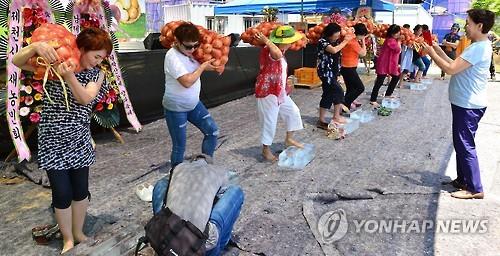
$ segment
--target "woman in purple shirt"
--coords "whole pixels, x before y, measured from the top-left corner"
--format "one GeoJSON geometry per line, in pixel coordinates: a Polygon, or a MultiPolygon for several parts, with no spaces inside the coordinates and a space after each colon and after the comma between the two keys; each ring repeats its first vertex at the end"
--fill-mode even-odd
{"type": "Polygon", "coordinates": [[[379,107],[379,104],[377,102],[377,98],[379,90],[388,74],[392,77],[385,95],[387,97],[391,96],[399,80],[400,71],[398,65],[399,60],[399,56],[401,52],[401,44],[398,40],[400,36],[400,26],[394,24],[389,27],[387,31],[386,38],[378,56],[376,66],[376,71],[377,77],[372,91],[370,100],[371,104],[375,107],[379,107]]]}

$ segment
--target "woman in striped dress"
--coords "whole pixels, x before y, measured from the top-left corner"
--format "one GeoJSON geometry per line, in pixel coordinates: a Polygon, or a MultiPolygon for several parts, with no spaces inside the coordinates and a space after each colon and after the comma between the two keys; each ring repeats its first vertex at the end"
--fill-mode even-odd
{"type": "Polygon", "coordinates": [[[39,167],[47,171],[52,191],[52,203],[55,209],[55,216],[63,237],[63,253],[74,247],[74,243],[82,242],[87,239],[82,230],[90,196],[88,186],[89,166],[95,162],[95,154],[91,143],[90,126],[90,117],[93,106],[102,98],[107,90],[103,72],[97,67],[112,51],[112,43],[107,32],[96,28],[89,28],[82,31],[77,37],[76,42],[81,53],[80,64],[83,70],[75,74],[75,65],[69,62],[60,63],[60,59],[53,47],[46,43],[40,42],[33,43],[22,49],[14,56],[13,63],[24,70],[34,71],[34,67],[27,64],[29,59],[36,55],[41,57],[50,63],[59,63],[56,67],[57,72],[62,76],[69,90],[67,91],[69,110],[67,108],[64,98],[62,86],[57,81],[47,81],[46,88],[54,103],[44,100],[43,107],[38,133],[38,143],[39,147],[38,156],[39,167]]]}

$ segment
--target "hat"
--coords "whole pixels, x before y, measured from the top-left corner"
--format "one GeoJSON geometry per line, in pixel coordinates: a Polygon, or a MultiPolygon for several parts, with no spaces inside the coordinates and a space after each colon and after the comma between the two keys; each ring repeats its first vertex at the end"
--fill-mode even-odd
{"type": "Polygon", "coordinates": [[[295,31],[293,27],[287,25],[285,26],[280,26],[273,30],[269,38],[273,43],[282,44],[291,44],[303,38],[304,35],[300,33],[295,31]]]}
{"type": "Polygon", "coordinates": [[[451,27],[451,29],[456,28],[459,32],[460,28],[460,25],[458,23],[454,23],[451,27]]]}

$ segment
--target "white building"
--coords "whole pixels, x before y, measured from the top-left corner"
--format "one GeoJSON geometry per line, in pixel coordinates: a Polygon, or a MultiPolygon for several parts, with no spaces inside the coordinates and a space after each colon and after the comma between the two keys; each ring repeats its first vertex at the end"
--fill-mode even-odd
{"type": "Polygon", "coordinates": [[[262,21],[262,15],[257,15],[253,16],[249,15],[226,15],[214,16],[214,10],[215,4],[207,3],[208,4],[198,3],[184,3],[186,4],[174,5],[164,5],[164,23],[167,23],[171,21],[181,20],[190,21],[195,24],[217,32],[217,33],[226,35],[232,33],[238,33],[240,34],[246,30],[246,28],[256,25],[262,21]]]}
{"type": "Polygon", "coordinates": [[[391,24],[399,24],[397,25],[409,24],[412,30],[416,24],[427,24],[432,31],[433,18],[421,5],[417,4],[395,4],[395,8],[394,12],[375,12],[375,21],[380,23],[391,24]]]}
{"type": "MultiPolygon", "coordinates": [[[[216,4],[212,3],[193,3],[187,2],[187,3],[176,5],[163,5],[164,23],[167,23],[171,21],[181,20],[190,21],[195,24],[203,26],[209,29],[225,35],[232,33],[236,33],[241,34],[248,28],[258,24],[263,20],[263,15],[222,15],[214,16],[214,8],[216,4]]],[[[287,23],[289,15],[283,14],[278,14],[278,20],[283,23],[287,23]]],[[[293,15],[299,17],[298,20],[300,20],[300,15],[293,15]]]]}

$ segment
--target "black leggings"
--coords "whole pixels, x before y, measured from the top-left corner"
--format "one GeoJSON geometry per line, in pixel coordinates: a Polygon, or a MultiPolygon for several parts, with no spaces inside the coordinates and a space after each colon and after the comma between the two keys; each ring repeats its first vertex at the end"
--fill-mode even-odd
{"type": "Polygon", "coordinates": [[[322,84],[323,93],[322,96],[320,103],[320,107],[326,109],[330,109],[333,103],[335,105],[343,103],[344,98],[344,93],[342,88],[339,84],[337,80],[337,79],[336,75],[335,77],[330,79],[330,83],[329,84],[327,78],[321,78],[322,84]]]}
{"type": "MultiPolygon", "coordinates": [[[[374,103],[377,99],[378,93],[380,88],[383,84],[387,75],[377,75],[377,77],[374,86],[372,90],[370,101],[374,103]]],[[[391,79],[387,89],[385,93],[385,96],[391,96],[399,80],[399,76],[391,75],[391,79]]]]}
{"type": "Polygon", "coordinates": [[[55,208],[60,209],[66,209],[70,207],[72,201],[81,201],[85,199],[89,196],[88,185],[89,167],[84,167],[79,169],[59,170],[48,170],[47,173],[50,183],[52,191],[52,203],[55,208]]]}
{"type": "Polygon", "coordinates": [[[362,94],[365,89],[365,88],[362,81],[359,76],[356,70],[356,67],[348,68],[342,67],[341,69],[341,73],[343,77],[346,87],[346,92],[344,101],[344,105],[348,108],[350,108],[350,107],[353,102],[358,96],[362,94]]]}

